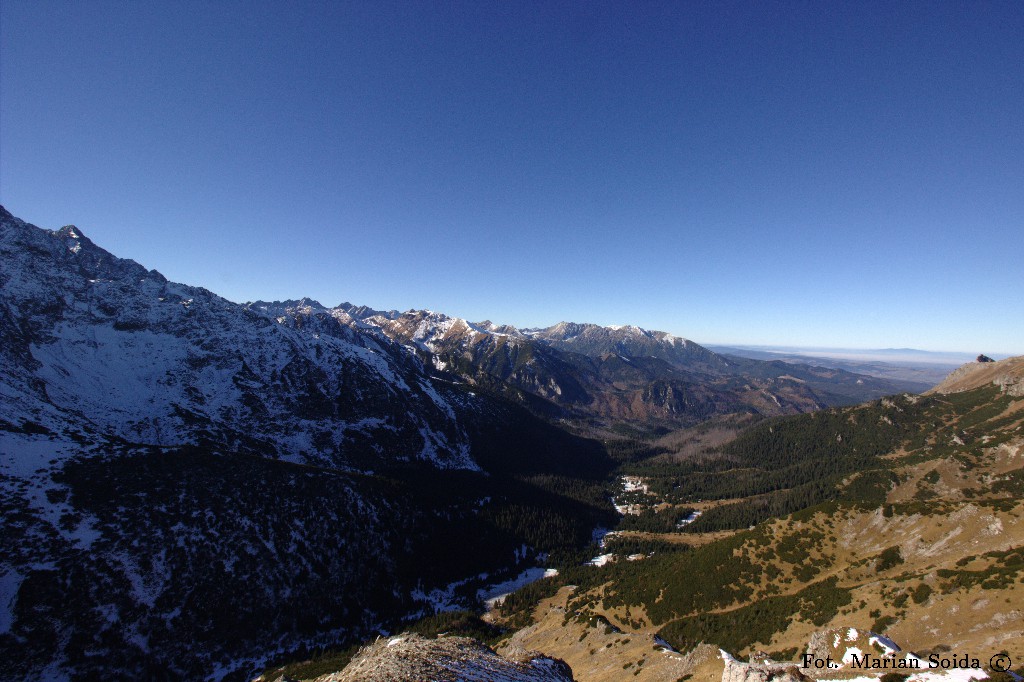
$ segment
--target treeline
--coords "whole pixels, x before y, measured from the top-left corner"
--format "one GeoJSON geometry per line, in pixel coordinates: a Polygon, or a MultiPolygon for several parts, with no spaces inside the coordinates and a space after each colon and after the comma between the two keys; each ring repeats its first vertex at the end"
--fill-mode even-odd
{"type": "Polygon", "coordinates": [[[630,438],[603,441],[608,456],[614,461],[621,463],[631,463],[641,461],[671,452],[668,448],[654,445],[646,441],[630,438]]]}
{"type": "Polygon", "coordinates": [[[747,528],[768,519],[787,515],[837,498],[839,494],[833,479],[808,483],[789,489],[775,492],[739,502],[708,509],[694,522],[684,527],[685,532],[706,532],[747,528]]]}
{"type": "Polygon", "coordinates": [[[507,537],[540,552],[553,554],[555,560],[566,560],[590,545],[594,527],[614,525],[617,515],[610,503],[609,488],[605,482],[554,475],[536,475],[512,479],[491,481],[491,488],[494,492],[487,503],[480,506],[479,517],[486,523],[507,537]]]}
{"type": "MultiPolygon", "coordinates": [[[[877,501],[888,486],[888,478],[876,476],[855,477],[851,488],[842,494],[836,486],[856,473],[884,467],[878,457],[897,448],[903,441],[913,439],[932,426],[928,416],[929,400],[883,399],[861,407],[836,409],[763,421],[712,452],[713,458],[681,462],[633,461],[620,467],[622,473],[642,477],[653,495],[670,504],[683,505],[697,501],[747,498],[740,501],[711,509],[684,530],[691,533],[743,528],[772,517],[789,514],[836,498],[877,501]]],[[[655,530],[654,517],[626,523],[642,523],[645,530],[655,530]]]]}
{"type": "Polygon", "coordinates": [[[407,499],[420,515],[405,517],[403,557],[409,559],[400,563],[404,578],[414,583],[420,580],[425,587],[443,585],[466,576],[508,567],[524,545],[533,553],[549,552],[558,562],[574,559],[591,544],[592,531],[597,526],[612,527],[619,519],[609,500],[606,481],[571,478],[556,474],[517,476],[458,471],[437,471],[424,468],[393,474],[390,479],[372,477],[376,484],[394,485],[393,498],[407,499]]]}
{"type": "Polygon", "coordinates": [[[622,517],[615,530],[638,531],[656,533],[666,533],[677,532],[680,528],[680,523],[693,513],[695,509],[688,507],[672,507],[662,510],[645,509],[639,514],[627,514],[622,517]]]}
{"type": "Polygon", "coordinates": [[[606,538],[605,551],[613,553],[621,558],[641,554],[647,556],[684,552],[689,550],[690,546],[684,543],[671,542],[657,539],[633,536],[614,535],[606,538]]]}
{"type": "Polygon", "coordinates": [[[878,456],[891,450],[905,438],[919,431],[923,412],[921,404],[896,398],[898,405],[888,398],[857,408],[834,409],[775,420],[754,427],[723,447],[721,451],[753,466],[768,470],[781,470],[797,464],[811,462],[831,473],[838,473],[846,470],[850,461],[878,456]]]}
{"type": "Polygon", "coordinates": [[[592,526],[574,514],[567,513],[552,504],[538,507],[527,504],[520,504],[513,500],[508,500],[484,507],[481,511],[481,518],[498,530],[527,546],[543,552],[551,552],[571,545],[583,543],[590,537],[592,526]]]}
{"type": "Polygon", "coordinates": [[[771,421],[753,428],[722,448],[722,454],[751,466],[730,482],[725,472],[714,475],[726,479],[714,488],[714,494],[728,493],[749,499],[709,510],[686,530],[694,532],[741,528],[753,525],[769,518],[787,515],[828,501],[839,500],[880,502],[891,480],[886,472],[865,472],[882,466],[878,457],[895,449],[905,440],[916,434],[923,427],[923,407],[914,402],[897,399],[901,401],[881,400],[860,408],[837,409],[771,421]],[[838,488],[838,483],[854,474],[853,483],[843,494],[838,488]]]}
{"type": "Polygon", "coordinates": [[[517,477],[520,482],[536,488],[585,505],[607,511],[611,509],[609,500],[613,490],[613,483],[608,481],[551,474],[537,474],[517,477]]]}
{"type": "Polygon", "coordinates": [[[705,613],[673,621],[660,630],[659,635],[681,651],[688,651],[701,642],[712,642],[729,651],[738,652],[757,642],[768,643],[776,632],[785,631],[796,615],[818,626],[825,625],[844,606],[851,602],[851,591],[837,586],[837,579],[833,577],[809,586],[795,595],[770,597],[723,613],[705,613]]]}
{"type": "MultiPolygon", "coordinates": [[[[595,570],[593,587],[608,583],[602,602],[605,608],[643,604],[648,615],[654,623],[660,623],[696,612],[723,608],[748,598],[753,594],[752,586],[760,580],[762,568],[754,563],[746,555],[734,555],[745,539],[745,533],[734,537],[700,547],[672,553],[655,552],[654,556],[640,561],[617,561],[595,570]]],[[[581,585],[581,591],[588,585],[581,585]]]]}

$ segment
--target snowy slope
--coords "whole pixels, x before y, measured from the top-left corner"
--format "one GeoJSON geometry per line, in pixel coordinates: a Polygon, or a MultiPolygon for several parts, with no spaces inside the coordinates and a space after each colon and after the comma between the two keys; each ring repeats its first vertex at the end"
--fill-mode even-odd
{"type": "Polygon", "coordinates": [[[48,232],[0,212],[0,521],[0,653],[17,679],[61,679],[78,675],[91,679],[201,679],[245,667],[276,651],[373,631],[382,615],[411,607],[413,551],[444,526],[401,486],[357,471],[417,466],[476,471],[463,421],[477,409],[471,394],[432,385],[420,360],[383,336],[313,313],[285,318],[232,303],[200,288],[170,282],[158,273],[103,251],[72,226],[48,232]]]}
{"type": "Polygon", "coordinates": [[[0,418],[14,424],[30,421],[55,429],[54,419],[87,423],[100,432],[135,442],[163,446],[198,444],[221,446],[298,462],[355,468],[376,467],[390,462],[423,460],[442,468],[475,468],[466,437],[454,419],[454,406],[434,390],[419,363],[382,336],[364,333],[350,318],[342,326],[328,313],[324,324],[300,326],[273,311],[236,305],[205,290],[168,281],[160,274],[101,250],[72,226],[53,233],[27,224],[0,210],[0,329],[5,340],[0,381],[0,418]]]}

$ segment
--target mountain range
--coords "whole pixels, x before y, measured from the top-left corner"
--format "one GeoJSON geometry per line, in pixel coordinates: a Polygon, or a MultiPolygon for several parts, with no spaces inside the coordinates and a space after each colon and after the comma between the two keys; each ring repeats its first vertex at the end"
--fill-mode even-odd
{"type": "MultiPolygon", "coordinates": [[[[432,377],[419,358],[384,337],[323,319],[285,323],[197,288],[168,282],[162,275],[100,249],[72,226],[51,233],[0,213],[0,484],[4,530],[0,560],[0,645],[15,677],[88,677],[212,676],[251,665],[245,661],[308,645],[325,637],[360,637],[396,614],[418,613],[428,603],[416,597],[436,587],[511,567],[537,552],[529,532],[509,528],[508,508],[559,518],[550,506],[575,504],[496,474],[506,471],[542,473],[588,464],[600,472],[605,456],[594,444],[561,432],[517,406],[432,377]],[[451,551],[472,541],[475,553],[451,551]],[[508,452],[530,453],[513,461],[508,452]]],[[[583,508],[550,534],[586,537],[605,511],[583,508]]]]}
{"type": "MultiPolygon", "coordinates": [[[[430,311],[380,311],[347,303],[330,309],[308,299],[235,304],[199,287],[171,282],[155,271],[104,251],[73,225],[51,232],[26,223],[0,208],[0,514],[0,646],[10,679],[181,678],[239,679],[269,660],[337,643],[354,643],[432,612],[443,593],[446,607],[474,606],[478,588],[508,578],[541,558],[577,566],[595,528],[619,522],[610,497],[623,452],[659,455],[651,439],[735,418],[745,425],[899,393],[907,384],[832,368],[722,355],[663,331],[569,323],[534,330],[465,320],[430,311]]],[[[768,488],[747,473],[734,478],[768,496],[790,485],[768,488]]],[[[707,514],[701,524],[728,523],[729,514],[707,514]]],[[[795,467],[765,480],[797,476],[795,467]]]]}
{"type": "Polygon", "coordinates": [[[714,416],[739,412],[775,415],[806,411],[839,404],[849,404],[921,386],[907,382],[892,381],[836,369],[720,355],[684,338],[633,326],[613,327],[564,322],[547,328],[519,329],[486,321],[476,323],[432,311],[384,312],[344,303],[332,309],[307,299],[280,303],[254,302],[246,307],[273,317],[280,323],[297,328],[331,329],[336,325],[398,345],[419,358],[435,378],[479,388],[520,404],[541,416],[569,423],[590,436],[624,428],[653,431],[689,426],[714,416]]]}

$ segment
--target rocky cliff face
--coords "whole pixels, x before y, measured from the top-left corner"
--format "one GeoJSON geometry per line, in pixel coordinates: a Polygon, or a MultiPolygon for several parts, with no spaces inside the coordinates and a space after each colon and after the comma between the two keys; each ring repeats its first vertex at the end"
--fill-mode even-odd
{"type": "Polygon", "coordinates": [[[625,326],[605,327],[593,324],[562,322],[550,327],[526,331],[531,337],[543,340],[555,348],[590,356],[614,354],[629,358],[653,357],[678,367],[701,373],[715,375],[728,372],[731,365],[729,360],[692,341],[660,331],[653,331],[630,325],[625,326]]]}

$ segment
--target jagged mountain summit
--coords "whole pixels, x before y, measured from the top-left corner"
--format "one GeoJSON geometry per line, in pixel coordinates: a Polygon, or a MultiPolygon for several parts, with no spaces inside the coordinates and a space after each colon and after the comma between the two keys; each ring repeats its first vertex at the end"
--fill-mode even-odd
{"type": "Polygon", "coordinates": [[[676,366],[712,374],[730,373],[732,365],[727,359],[690,340],[661,331],[651,331],[632,325],[605,327],[593,324],[562,322],[550,327],[525,330],[531,337],[541,339],[557,348],[590,356],[598,356],[614,353],[626,358],[650,357],[659,359],[676,366]]]}
{"type": "Polygon", "coordinates": [[[0,257],[4,265],[0,288],[0,329],[4,338],[2,379],[7,389],[4,419],[55,428],[54,417],[132,442],[159,446],[206,445],[314,464],[368,469],[392,459],[423,460],[443,468],[475,468],[467,436],[455,414],[470,397],[443,395],[429,380],[421,364],[383,336],[365,333],[356,325],[332,325],[317,335],[232,303],[204,289],[170,282],[157,272],[107,253],[71,226],[52,233],[32,226],[0,212],[0,257]]]}

